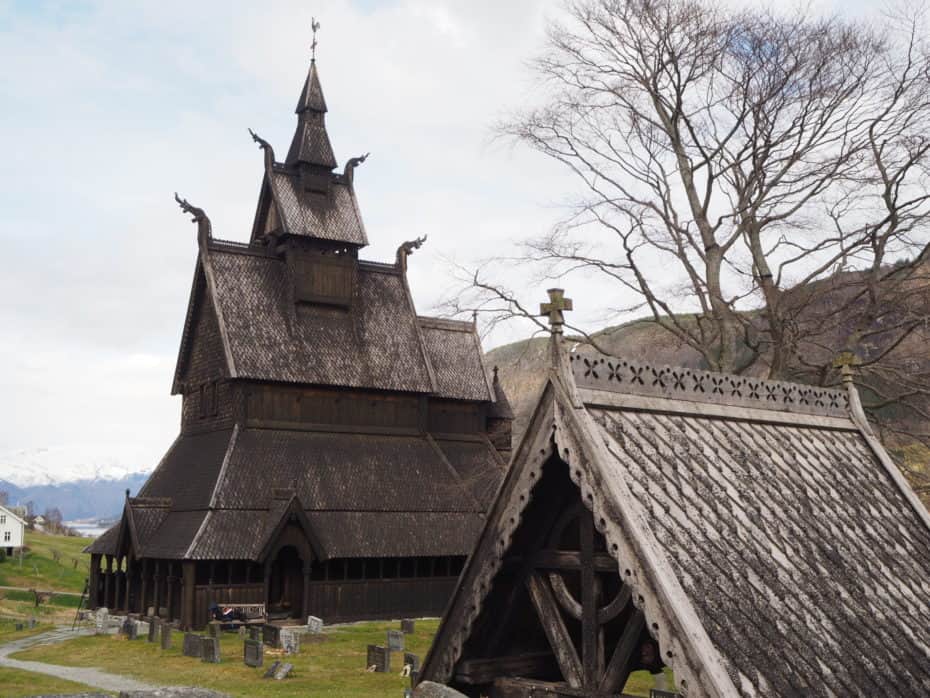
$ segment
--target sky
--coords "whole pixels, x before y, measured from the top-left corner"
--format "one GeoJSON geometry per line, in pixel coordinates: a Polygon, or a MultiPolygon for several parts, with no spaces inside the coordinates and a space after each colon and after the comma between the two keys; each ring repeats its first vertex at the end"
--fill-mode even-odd
{"type": "MultiPolygon", "coordinates": [[[[246,131],[252,127],[284,156],[296,123],[294,108],[308,67],[311,16],[320,20],[318,66],[329,111],[326,122],[338,161],[372,152],[356,173],[356,189],[371,244],[362,257],[390,262],[399,243],[426,234],[429,240],[410,260],[409,280],[419,313],[431,313],[450,287],[452,267],[509,251],[516,242],[544,233],[560,217],[576,186],[571,176],[540,156],[494,138],[492,125],[539,95],[526,62],[542,48],[545,22],[559,13],[560,0],[321,0],[294,2],[0,1],[0,125],[5,138],[0,179],[0,392],[0,466],[34,454],[50,468],[119,463],[135,470],[152,469],[178,432],[181,398],[168,395],[196,258],[195,228],[171,200],[175,191],[207,211],[219,239],[248,240],[262,173],[262,157],[246,131]]],[[[575,297],[575,323],[595,326],[609,301],[592,282],[579,278],[568,295],[575,297]]],[[[544,299],[544,287],[516,269],[512,281],[528,305],[544,299]]],[[[510,325],[485,337],[486,348],[527,336],[528,326],[510,325]]],[[[863,1],[835,5],[847,13],[871,8],[863,1]]]]}

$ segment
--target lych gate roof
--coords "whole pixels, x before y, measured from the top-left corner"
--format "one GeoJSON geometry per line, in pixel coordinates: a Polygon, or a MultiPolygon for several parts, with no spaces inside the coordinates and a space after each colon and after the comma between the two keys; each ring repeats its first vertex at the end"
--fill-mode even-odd
{"type": "Polygon", "coordinates": [[[632,602],[645,613],[646,624],[687,696],[925,696],[930,694],[930,518],[869,430],[856,400],[844,390],[817,388],[577,354],[561,358],[542,396],[438,634],[421,678],[446,682],[451,680],[521,518],[544,463],[554,453],[565,464],[617,564],[617,574],[632,587],[632,602]]]}

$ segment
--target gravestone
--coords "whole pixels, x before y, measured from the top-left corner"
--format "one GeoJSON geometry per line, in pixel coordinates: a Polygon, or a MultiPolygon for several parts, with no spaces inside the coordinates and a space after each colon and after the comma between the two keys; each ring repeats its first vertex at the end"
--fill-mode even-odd
{"type": "Polygon", "coordinates": [[[143,637],[148,635],[150,627],[150,623],[144,621],[136,620],[135,621],[137,629],[137,637],[143,637]]]}
{"type": "Polygon", "coordinates": [[[293,668],[293,664],[285,662],[278,664],[271,676],[274,680],[283,680],[289,675],[293,668]]]}
{"type": "Polygon", "coordinates": [[[145,614],[149,617],[152,617],[156,615],[156,608],[152,606],[151,606],[147,608],[147,613],[145,614]]]}
{"type": "Polygon", "coordinates": [[[308,633],[318,633],[322,632],[323,628],[323,619],[313,616],[309,616],[307,620],[307,627],[306,629],[308,633]]]}
{"type": "Polygon", "coordinates": [[[185,633],[183,645],[183,655],[188,657],[199,658],[202,656],[202,640],[201,636],[195,633],[185,633]]]}
{"type": "Polygon", "coordinates": [[[168,609],[165,607],[159,607],[158,610],[158,616],[163,618],[167,618],[168,616],[168,609]]]}
{"type": "Polygon", "coordinates": [[[28,626],[26,626],[30,629],[34,629],[37,625],[37,620],[34,618],[30,618],[28,622],[28,626]]]}
{"type": "Polygon", "coordinates": [[[149,623],[147,638],[150,643],[154,643],[159,641],[160,634],[161,628],[161,622],[156,619],[152,619],[149,623]]]}
{"type": "Polygon", "coordinates": [[[418,655],[408,652],[404,652],[404,665],[410,667],[410,673],[419,672],[420,668],[420,659],[418,655]]]}
{"type": "Polygon", "coordinates": [[[415,621],[412,619],[401,619],[401,631],[405,634],[415,634],[415,621]]]}
{"type": "Polygon", "coordinates": [[[248,639],[244,641],[244,664],[250,667],[261,667],[263,664],[264,646],[261,641],[248,639]]]}
{"type": "Polygon", "coordinates": [[[166,650],[172,648],[173,632],[171,626],[164,624],[161,628],[161,649],[166,650]]]}
{"type": "Polygon", "coordinates": [[[290,655],[297,654],[300,649],[300,635],[297,628],[282,628],[279,634],[280,644],[280,648],[284,650],[286,654],[290,655]]]}
{"type": "Polygon", "coordinates": [[[238,634],[241,639],[245,640],[247,637],[247,630],[246,626],[242,625],[241,624],[238,628],[238,634]]]}
{"type": "Polygon", "coordinates": [[[280,648],[280,627],[271,624],[262,625],[262,641],[266,644],[276,648],[280,648]]]}
{"type": "Polygon", "coordinates": [[[99,635],[106,634],[109,623],[109,613],[107,607],[100,607],[94,612],[95,634],[99,635]]]}
{"type": "Polygon", "coordinates": [[[261,641],[262,637],[262,630],[260,626],[250,625],[248,628],[248,639],[256,641],[261,641]]]}
{"type": "Polygon", "coordinates": [[[138,638],[139,628],[138,623],[134,620],[127,617],[123,622],[121,629],[121,633],[129,640],[134,640],[138,638]]]}
{"type": "Polygon", "coordinates": [[[209,637],[218,638],[220,635],[221,629],[221,625],[219,621],[210,621],[207,627],[209,637]]]}
{"type": "Polygon", "coordinates": [[[404,651],[404,636],[403,632],[395,630],[387,630],[387,648],[391,651],[404,651]]]}
{"type": "Polygon", "coordinates": [[[375,645],[367,645],[367,653],[366,666],[368,670],[380,673],[386,673],[390,672],[390,664],[391,654],[389,649],[375,645]]]}
{"type": "Polygon", "coordinates": [[[263,678],[267,679],[273,677],[275,672],[282,663],[279,661],[274,661],[273,663],[265,673],[264,672],[263,678]]]}
{"type": "Polygon", "coordinates": [[[202,654],[201,658],[203,662],[212,663],[220,663],[221,658],[220,649],[220,642],[218,637],[202,637],[202,654]]]}
{"type": "Polygon", "coordinates": [[[15,630],[16,632],[20,632],[24,630],[24,624],[22,623],[16,623],[15,626],[15,630]]]}

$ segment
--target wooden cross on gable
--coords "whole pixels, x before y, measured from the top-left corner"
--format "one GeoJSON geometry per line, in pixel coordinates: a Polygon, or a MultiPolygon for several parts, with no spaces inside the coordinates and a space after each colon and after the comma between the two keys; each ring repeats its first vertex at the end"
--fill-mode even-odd
{"type": "Polygon", "coordinates": [[[548,316],[551,334],[561,334],[564,323],[564,311],[571,311],[573,308],[572,300],[564,297],[564,290],[559,288],[548,289],[549,302],[540,304],[540,316],[548,316]]]}

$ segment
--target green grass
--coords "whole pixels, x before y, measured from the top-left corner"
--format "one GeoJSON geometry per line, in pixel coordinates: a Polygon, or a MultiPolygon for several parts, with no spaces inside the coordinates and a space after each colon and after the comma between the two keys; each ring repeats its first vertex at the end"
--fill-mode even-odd
{"type": "Polygon", "coordinates": [[[44,632],[55,627],[49,623],[39,622],[34,630],[25,628],[21,631],[16,631],[15,627],[17,623],[22,623],[25,619],[19,619],[0,617],[0,644],[15,640],[24,638],[44,632]]]}
{"type": "MultiPolygon", "coordinates": [[[[303,642],[300,654],[286,659],[295,665],[290,678],[282,682],[262,680],[263,669],[251,669],[242,663],[242,640],[235,634],[224,633],[221,640],[222,664],[213,665],[182,656],[181,650],[183,635],[175,632],[173,649],[165,651],[143,639],[132,641],[112,636],[78,638],[55,645],[38,646],[16,654],[14,658],[70,666],[94,667],[157,684],[196,685],[242,697],[302,698],[309,695],[321,698],[372,698],[400,694],[410,680],[400,676],[403,654],[394,652],[390,674],[370,673],[365,670],[367,644],[385,644],[385,630],[398,627],[396,623],[370,622],[327,628],[328,641],[323,643],[303,642]]],[[[424,658],[438,626],[438,620],[418,620],[416,634],[406,636],[406,648],[424,658]]],[[[624,690],[630,695],[647,696],[654,685],[652,677],[646,672],[635,672],[624,690]]],[[[265,668],[281,655],[266,648],[265,668]]]]}
{"type": "Polygon", "coordinates": [[[0,563],[0,586],[8,586],[80,593],[89,574],[89,556],[81,552],[92,540],[87,538],[50,535],[26,531],[26,542],[28,550],[24,555],[21,564],[18,553],[0,563]]]}
{"type": "Polygon", "coordinates": [[[93,692],[100,693],[100,691],[84,685],[40,674],[18,670],[0,667],[0,683],[3,698],[21,698],[43,694],[70,694],[86,692],[93,692]]]}

